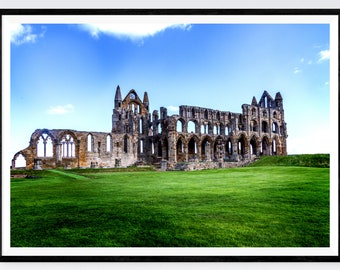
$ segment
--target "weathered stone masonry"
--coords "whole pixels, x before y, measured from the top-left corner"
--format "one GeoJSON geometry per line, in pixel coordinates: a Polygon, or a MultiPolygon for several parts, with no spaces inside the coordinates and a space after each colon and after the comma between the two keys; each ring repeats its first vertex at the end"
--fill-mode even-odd
{"type": "Polygon", "coordinates": [[[276,93],[274,100],[265,90],[258,103],[254,96],[250,105],[242,104],[242,113],[236,113],[192,106],[179,106],[179,115],[168,116],[166,108],[160,107],[160,113],[156,110],[151,114],[149,110],[149,99],[146,91],[142,101],[132,88],[123,100],[119,85],[115,94],[112,118],[112,128],[110,132],[98,132],[80,131],[65,129],[38,129],[31,135],[29,146],[15,154],[12,161],[12,168],[17,168],[16,163],[18,157],[26,159],[26,169],[40,169],[62,167],[68,168],[101,167],[125,167],[137,164],[152,164],[162,166],[163,169],[171,169],[183,166],[183,164],[192,169],[223,167],[229,167],[233,164],[241,164],[246,163],[259,156],[266,155],[287,155],[287,149],[286,143],[287,133],[286,124],[284,120],[283,100],[280,92],[276,93]]]}

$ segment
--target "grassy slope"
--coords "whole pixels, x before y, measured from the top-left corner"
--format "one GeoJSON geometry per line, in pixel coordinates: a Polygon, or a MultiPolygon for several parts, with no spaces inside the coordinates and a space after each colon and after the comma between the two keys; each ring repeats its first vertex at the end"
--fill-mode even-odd
{"type": "Polygon", "coordinates": [[[300,155],[278,156],[267,156],[263,157],[258,161],[249,166],[252,166],[250,167],[269,166],[293,166],[314,167],[329,168],[330,166],[330,155],[328,154],[305,154],[304,155],[300,155]]]}
{"type": "Polygon", "coordinates": [[[196,247],[200,246],[249,247],[318,247],[329,246],[329,168],[285,167],[262,166],[264,167],[188,172],[116,172],[96,173],[83,170],[80,178],[80,171],[66,171],[62,172],[48,171],[34,172],[42,178],[12,180],[11,199],[11,246],[58,247],[84,246],[111,247],[133,247],[196,247]]]}

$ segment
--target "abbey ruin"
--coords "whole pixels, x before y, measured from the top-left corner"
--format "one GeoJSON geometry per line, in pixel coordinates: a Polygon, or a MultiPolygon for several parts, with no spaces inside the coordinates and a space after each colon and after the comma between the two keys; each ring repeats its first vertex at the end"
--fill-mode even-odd
{"type": "Polygon", "coordinates": [[[123,100],[119,85],[115,93],[111,132],[102,132],[79,131],[67,129],[36,129],[31,136],[28,147],[16,153],[12,161],[12,168],[19,168],[16,164],[19,158],[25,160],[25,169],[42,169],[62,167],[67,168],[90,168],[126,167],[134,165],[153,165],[163,170],[182,169],[189,169],[222,168],[246,165],[257,157],[265,155],[287,155],[287,148],[286,143],[287,131],[284,119],[283,99],[279,91],[273,99],[266,90],[258,102],[254,96],[250,104],[242,104],[242,113],[236,113],[193,106],[179,106],[179,115],[168,115],[166,108],[162,107],[157,111],[149,112],[149,98],[146,91],[142,101],[134,89],[130,90],[123,100]]]}

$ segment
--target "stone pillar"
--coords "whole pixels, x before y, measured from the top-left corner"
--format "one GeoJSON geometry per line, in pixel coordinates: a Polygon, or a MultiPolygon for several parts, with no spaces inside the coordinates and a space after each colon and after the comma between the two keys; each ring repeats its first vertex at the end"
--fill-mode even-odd
{"type": "Polygon", "coordinates": [[[231,158],[233,161],[239,161],[238,148],[238,142],[237,140],[233,138],[232,141],[232,151],[233,149],[232,153],[231,158]]]}
{"type": "Polygon", "coordinates": [[[211,161],[211,153],[210,144],[208,141],[205,146],[205,153],[206,161],[211,161]]]}

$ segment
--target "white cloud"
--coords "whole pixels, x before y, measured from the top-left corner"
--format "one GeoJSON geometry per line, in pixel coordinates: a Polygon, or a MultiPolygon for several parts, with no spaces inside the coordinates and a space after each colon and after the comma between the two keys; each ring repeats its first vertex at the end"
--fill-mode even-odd
{"type": "Polygon", "coordinates": [[[172,114],[179,114],[179,107],[174,106],[170,105],[171,106],[167,106],[167,110],[172,114]]]}
{"type": "Polygon", "coordinates": [[[148,37],[153,36],[158,33],[163,31],[168,28],[176,28],[184,30],[190,30],[191,25],[185,24],[177,24],[155,23],[132,23],[112,24],[106,23],[108,24],[85,24],[81,26],[81,29],[85,30],[90,33],[92,37],[98,38],[100,34],[104,34],[121,38],[129,38],[132,40],[139,40],[148,37]]]}
{"type": "Polygon", "coordinates": [[[302,72],[302,69],[298,68],[300,67],[295,67],[293,72],[294,74],[298,74],[302,72]]]}
{"type": "Polygon", "coordinates": [[[74,106],[72,104],[68,104],[66,105],[50,106],[48,110],[47,111],[48,114],[57,115],[62,115],[66,114],[71,113],[74,111],[74,106]]]}
{"type": "Polygon", "coordinates": [[[319,52],[319,56],[318,63],[325,61],[330,59],[330,51],[328,50],[323,50],[319,52]]]}
{"type": "Polygon", "coordinates": [[[35,43],[37,39],[44,36],[45,30],[44,28],[43,31],[39,33],[34,33],[32,26],[28,25],[16,24],[11,24],[10,27],[11,42],[17,45],[20,45],[24,43],[35,43]]]}

